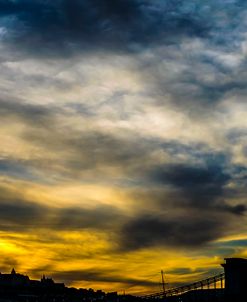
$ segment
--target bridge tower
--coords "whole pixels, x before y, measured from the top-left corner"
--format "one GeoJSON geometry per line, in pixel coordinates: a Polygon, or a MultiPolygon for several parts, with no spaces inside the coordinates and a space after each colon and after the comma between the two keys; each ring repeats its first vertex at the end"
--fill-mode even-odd
{"type": "Polygon", "coordinates": [[[226,301],[247,301],[247,259],[239,258],[225,258],[225,263],[221,265],[224,267],[225,273],[225,293],[226,301]]]}
{"type": "Polygon", "coordinates": [[[164,272],[165,271],[161,270],[161,279],[162,283],[163,297],[164,299],[166,296],[166,290],[165,285],[164,272]]]}

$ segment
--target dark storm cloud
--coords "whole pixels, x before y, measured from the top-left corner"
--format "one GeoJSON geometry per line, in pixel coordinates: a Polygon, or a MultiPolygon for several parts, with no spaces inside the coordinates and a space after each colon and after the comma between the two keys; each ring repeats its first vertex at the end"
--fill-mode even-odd
{"type": "MultiPolygon", "coordinates": [[[[246,211],[246,205],[233,206],[225,205],[224,202],[220,205],[214,207],[197,209],[196,205],[191,207],[179,205],[174,200],[174,207],[168,205],[164,211],[165,206],[160,208],[159,214],[140,214],[126,222],[119,233],[118,241],[120,250],[126,251],[130,251],[157,246],[159,247],[163,246],[167,247],[191,249],[206,247],[212,242],[225,235],[229,234],[235,227],[240,219],[239,215],[243,215],[246,211]]],[[[156,201],[151,199],[150,202],[156,201]]]]}
{"type": "Polygon", "coordinates": [[[154,246],[163,246],[161,245],[169,246],[193,248],[194,247],[199,247],[217,238],[224,233],[224,228],[220,220],[209,216],[205,213],[196,213],[200,216],[192,216],[173,218],[166,217],[162,218],[153,216],[145,216],[139,217],[130,222],[123,228],[121,240],[121,244],[125,250],[132,250],[154,246]]]}
{"type": "Polygon", "coordinates": [[[105,282],[114,283],[121,283],[125,284],[129,286],[152,286],[156,284],[154,283],[156,282],[147,280],[130,278],[126,278],[116,274],[117,272],[118,271],[110,270],[100,270],[99,268],[95,269],[96,268],[92,269],[79,270],[71,271],[60,272],[56,273],[52,273],[52,277],[55,279],[62,280],[66,282],[66,284],[71,284],[72,282],[79,281],[105,282]]]}
{"type": "MultiPolygon", "coordinates": [[[[201,163],[193,164],[184,163],[180,164],[168,164],[163,166],[155,167],[150,174],[150,179],[156,183],[161,185],[174,187],[181,196],[176,198],[178,204],[185,204],[197,209],[204,208],[214,208],[214,210],[227,211],[237,214],[243,214],[246,210],[246,204],[239,204],[232,206],[225,203],[224,199],[237,194],[236,190],[228,188],[227,185],[229,182],[234,181],[235,175],[238,175],[238,168],[231,165],[227,154],[217,153],[209,153],[195,151],[189,152],[190,148],[186,146],[186,154],[192,154],[196,160],[202,159],[201,163]]],[[[176,155],[176,149],[172,148],[171,149],[176,155]]],[[[182,150],[185,148],[181,145],[182,150]]],[[[243,170],[246,171],[246,170],[243,166],[243,170]]]]}
{"type": "MultiPolygon", "coordinates": [[[[246,213],[246,204],[242,201],[238,204],[231,205],[224,200],[228,195],[227,183],[232,180],[232,176],[226,171],[227,163],[220,157],[216,156],[214,160],[210,159],[210,163],[207,162],[207,156],[205,156],[203,165],[178,164],[174,165],[168,164],[155,169],[151,176],[152,181],[157,184],[168,189],[155,192],[155,190],[148,192],[144,196],[136,194],[136,198],[142,200],[142,205],[150,203],[152,211],[157,210],[156,214],[147,214],[147,206],[145,206],[146,212],[140,209],[139,214],[134,218],[129,220],[123,227],[120,234],[120,247],[124,250],[132,250],[154,246],[168,246],[192,248],[197,247],[204,246],[227,233],[234,225],[240,217],[246,213]],[[173,189],[168,195],[169,188],[173,189]]],[[[235,190],[233,194],[237,199],[238,194],[235,190]]]]}
{"type": "Polygon", "coordinates": [[[36,55],[40,52],[47,53],[55,49],[60,55],[64,51],[78,49],[83,50],[92,48],[97,49],[103,48],[108,49],[135,50],[145,45],[155,44],[159,44],[166,40],[172,43],[180,36],[203,36],[208,33],[211,23],[202,9],[189,4],[185,1],[159,1],[153,2],[145,0],[71,0],[37,1],[24,0],[16,1],[6,1],[2,0],[0,3],[0,8],[2,19],[2,23],[9,31],[7,37],[7,41],[11,39],[32,50],[35,49],[36,55]],[[39,50],[34,47],[42,47],[39,50]]]}
{"type": "Polygon", "coordinates": [[[7,40],[12,39],[19,42],[21,46],[33,49],[38,46],[43,48],[34,50],[37,55],[40,51],[45,53],[55,49],[60,54],[67,50],[79,50],[102,48],[107,49],[136,50],[148,45],[161,45],[165,43],[171,44],[176,43],[178,39],[188,36],[205,37],[221,45],[229,41],[229,37],[219,33],[228,33],[234,40],[236,30],[240,30],[238,20],[243,18],[246,5],[244,1],[233,1],[226,3],[222,1],[207,1],[207,3],[197,3],[182,0],[170,1],[126,0],[70,0],[38,1],[24,0],[14,1],[0,0],[0,9],[3,25],[8,28],[7,40]]]}
{"type": "Polygon", "coordinates": [[[186,188],[190,187],[194,185],[198,186],[205,185],[209,184],[210,185],[215,183],[220,185],[225,184],[229,177],[228,175],[223,172],[221,167],[215,165],[209,166],[195,167],[191,165],[181,164],[182,165],[175,164],[177,165],[166,165],[164,170],[156,171],[156,178],[155,179],[162,183],[168,182],[173,184],[182,188],[186,188]]]}
{"type": "Polygon", "coordinates": [[[205,199],[209,203],[214,201],[214,199],[223,195],[223,189],[231,177],[228,173],[224,171],[225,166],[222,166],[220,162],[216,161],[211,164],[204,163],[204,166],[199,164],[196,166],[192,165],[184,164],[165,165],[164,167],[158,167],[154,171],[152,175],[153,180],[159,183],[164,184],[170,184],[176,187],[183,192],[185,196],[189,198],[191,202],[196,201],[200,206],[200,202],[205,202],[205,199]]]}

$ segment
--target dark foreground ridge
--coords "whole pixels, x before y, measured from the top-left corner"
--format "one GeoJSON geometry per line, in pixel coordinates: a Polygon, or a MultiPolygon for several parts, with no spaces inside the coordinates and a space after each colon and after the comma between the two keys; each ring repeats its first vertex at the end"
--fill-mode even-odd
{"type": "Polygon", "coordinates": [[[0,273],[0,302],[94,302],[100,301],[103,302],[112,302],[137,301],[142,299],[133,296],[127,295],[120,296],[116,292],[106,293],[100,290],[95,291],[92,289],[79,289],[66,287],[63,283],[58,283],[54,282],[51,278],[47,278],[43,276],[40,281],[36,280],[32,280],[27,276],[17,273],[16,273],[14,268],[10,274],[4,274],[0,273]]]}

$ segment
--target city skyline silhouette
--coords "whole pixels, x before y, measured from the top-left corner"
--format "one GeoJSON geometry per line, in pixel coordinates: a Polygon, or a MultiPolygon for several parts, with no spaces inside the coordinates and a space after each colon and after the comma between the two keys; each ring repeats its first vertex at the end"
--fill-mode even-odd
{"type": "Polygon", "coordinates": [[[44,274],[73,288],[93,288],[107,292],[140,294],[160,292],[165,282],[169,288],[184,286],[222,274],[222,258],[247,258],[247,133],[246,70],[247,42],[246,27],[247,3],[243,0],[195,1],[187,0],[0,0],[0,272],[9,272],[10,267],[36,281],[44,274]],[[166,278],[162,284],[161,270],[166,278]]]}
{"type": "Polygon", "coordinates": [[[151,301],[196,302],[207,301],[216,302],[245,301],[247,296],[246,290],[247,272],[247,259],[239,258],[225,258],[225,262],[221,265],[224,269],[224,273],[209,277],[192,283],[170,288],[166,287],[163,270],[161,271],[162,279],[162,291],[139,295],[126,295],[126,293],[120,294],[116,292],[110,292],[106,293],[101,290],[68,287],[63,283],[57,283],[51,278],[47,278],[44,274],[40,280],[32,280],[27,276],[16,272],[13,267],[10,274],[6,274],[0,273],[0,291],[1,301],[5,302],[9,301],[14,302],[24,301],[28,302],[37,301],[54,301],[67,301],[71,302],[76,301],[136,301],[153,302],[151,301]]]}

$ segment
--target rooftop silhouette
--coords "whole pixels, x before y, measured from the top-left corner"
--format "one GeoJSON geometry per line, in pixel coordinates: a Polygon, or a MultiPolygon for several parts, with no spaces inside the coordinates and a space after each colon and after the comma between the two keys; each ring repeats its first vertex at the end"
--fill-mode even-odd
{"type": "MultiPolygon", "coordinates": [[[[16,272],[15,269],[12,269],[11,273],[0,273],[0,301],[3,302],[20,302],[71,302],[84,301],[88,302],[97,301],[119,301],[119,298],[116,292],[106,293],[100,290],[86,289],[79,289],[66,287],[63,283],[59,283],[55,282],[52,278],[47,278],[44,274],[40,280],[32,280],[27,276],[16,272]]],[[[127,300],[131,299],[129,295],[127,300]]]]}

